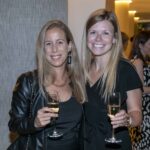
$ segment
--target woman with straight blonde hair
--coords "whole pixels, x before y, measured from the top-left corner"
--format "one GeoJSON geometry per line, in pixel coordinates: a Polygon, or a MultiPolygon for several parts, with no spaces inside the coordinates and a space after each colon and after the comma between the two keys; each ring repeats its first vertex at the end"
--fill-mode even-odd
{"type": "Polygon", "coordinates": [[[82,104],[86,99],[84,78],[78,56],[77,50],[74,41],[73,37],[69,29],[62,21],[58,20],[51,20],[44,25],[41,30],[38,37],[36,46],[37,66],[37,70],[32,71],[24,73],[18,78],[16,85],[13,92],[13,96],[11,106],[10,114],[9,127],[10,131],[19,133],[18,139],[7,149],[10,150],[75,150],[79,150],[80,129],[81,125],[83,111],[82,108],[82,104]]]}
{"type": "Polygon", "coordinates": [[[126,60],[122,56],[122,41],[121,34],[118,23],[117,19],[114,13],[104,9],[100,9],[93,12],[89,17],[86,23],[84,32],[83,37],[82,50],[82,54],[81,61],[84,72],[88,101],[84,104],[85,118],[85,124],[84,128],[85,134],[85,150],[97,150],[101,149],[103,150],[108,149],[131,150],[131,144],[129,135],[128,130],[128,126],[138,126],[141,122],[142,118],[141,105],[141,89],[142,85],[139,77],[133,66],[126,60]],[[108,115],[108,104],[109,98],[117,92],[121,93],[120,94],[120,110],[114,115],[108,115]],[[112,137],[111,142],[106,139],[111,136],[112,128],[114,129],[116,138],[121,140],[117,143],[112,137]]]}

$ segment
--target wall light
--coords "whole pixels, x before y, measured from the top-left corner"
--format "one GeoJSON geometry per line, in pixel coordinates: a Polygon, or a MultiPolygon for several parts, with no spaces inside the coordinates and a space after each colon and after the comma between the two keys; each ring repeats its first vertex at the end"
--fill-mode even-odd
{"type": "Polygon", "coordinates": [[[131,3],[133,1],[131,0],[115,0],[116,3],[131,3]]]}
{"type": "Polygon", "coordinates": [[[141,18],[139,17],[134,17],[134,20],[137,21],[141,18]]]}
{"type": "Polygon", "coordinates": [[[129,10],[128,13],[131,14],[135,14],[136,12],[136,10],[129,10]]]}

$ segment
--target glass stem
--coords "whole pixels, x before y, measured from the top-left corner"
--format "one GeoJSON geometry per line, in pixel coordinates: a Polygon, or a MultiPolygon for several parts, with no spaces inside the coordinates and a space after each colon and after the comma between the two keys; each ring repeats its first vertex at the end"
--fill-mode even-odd
{"type": "Polygon", "coordinates": [[[115,139],[115,130],[116,129],[112,128],[112,138],[115,139]]]}
{"type": "Polygon", "coordinates": [[[52,131],[56,132],[56,119],[55,117],[54,124],[54,130],[52,131]]]}

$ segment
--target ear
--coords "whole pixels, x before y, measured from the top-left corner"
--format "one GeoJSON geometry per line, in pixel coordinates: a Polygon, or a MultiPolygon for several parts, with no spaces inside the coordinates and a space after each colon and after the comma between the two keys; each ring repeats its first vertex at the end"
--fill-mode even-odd
{"type": "Polygon", "coordinates": [[[72,46],[73,46],[71,41],[70,40],[68,47],[68,52],[71,52],[72,48],[72,46]]]}
{"type": "Polygon", "coordinates": [[[113,44],[116,43],[116,38],[113,38],[112,44],[113,42],[113,44]]]}

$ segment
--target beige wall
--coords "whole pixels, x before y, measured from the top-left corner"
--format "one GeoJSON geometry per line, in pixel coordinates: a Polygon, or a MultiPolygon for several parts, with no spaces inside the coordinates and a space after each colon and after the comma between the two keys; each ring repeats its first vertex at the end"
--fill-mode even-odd
{"type": "Polygon", "coordinates": [[[90,13],[95,10],[101,8],[105,8],[106,4],[106,0],[68,0],[68,25],[70,28],[72,32],[75,39],[75,40],[78,50],[80,50],[81,44],[82,35],[83,31],[84,25],[90,13]]]}
{"type": "Polygon", "coordinates": [[[129,17],[128,13],[129,3],[125,2],[120,3],[122,2],[116,2],[115,5],[115,11],[119,21],[121,31],[122,31],[128,34],[129,28],[129,17]]]}
{"type": "MultiPolygon", "coordinates": [[[[134,14],[132,14],[128,12],[129,8],[129,2],[115,2],[115,11],[118,18],[118,19],[120,26],[121,31],[125,32],[129,37],[129,38],[133,36],[134,34],[134,14]]],[[[126,48],[125,53],[126,57],[128,57],[130,53],[131,47],[131,43],[129,39],[127,49],[126,48]]]]}

